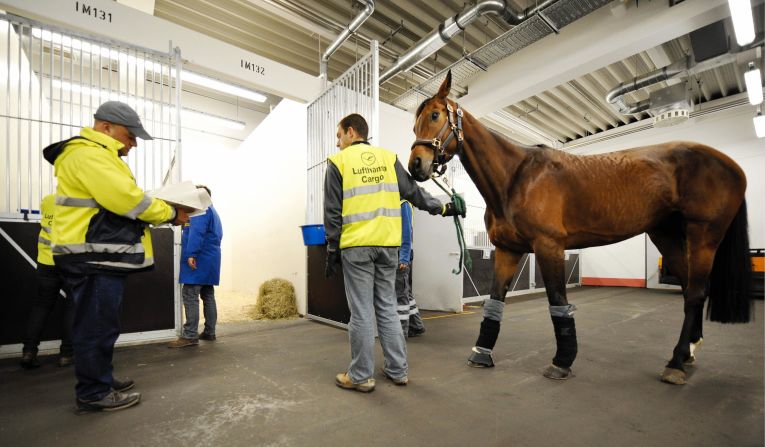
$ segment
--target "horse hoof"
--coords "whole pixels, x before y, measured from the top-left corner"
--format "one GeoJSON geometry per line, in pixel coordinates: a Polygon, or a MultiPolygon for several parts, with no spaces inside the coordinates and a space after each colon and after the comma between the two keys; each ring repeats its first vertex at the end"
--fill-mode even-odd
{"type": "Polygon", "coordinates": [[[471,354],[467,362],[468,366],[478,368],[483,368],[494,367],[494,363],[491,354],[477,352],[474,350],[471,354]]]}
{"type": "Polygon", "coordinates": [[[684,385],[686,382],[686,374],[684,371],[672,368],[666,367],[661,376],[661,381],[667,383],[678,385],[684,385]]]}
{"type": "Polygon", "coordinates": [[[543,372],[543,376],[550,379],[559,380],[565,380],[573,376],[571,368],[567,368],[559,367],[551,363],[543,372]]]}

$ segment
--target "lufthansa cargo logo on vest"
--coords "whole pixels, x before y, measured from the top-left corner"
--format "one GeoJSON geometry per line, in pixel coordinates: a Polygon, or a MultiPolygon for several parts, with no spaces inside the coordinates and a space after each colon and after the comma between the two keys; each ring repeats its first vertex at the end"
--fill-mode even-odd
{"type": "Polygon", "coordinates": [[[384,166],[380,166],[376,167],[370,167],[352,168],[353,175],[362,175],[361,179],[362,183],[374,183],[376,184],[382,182],[384,179],[384,174],[388,169],[384,166]]]}
{"type": "Polygon", "coordinates": [[[374,164],[376,160],[376,156],[371,152],[365,152],[361,154],[361,159],[364,164],[368,166],[370,166],[374,164]]]}

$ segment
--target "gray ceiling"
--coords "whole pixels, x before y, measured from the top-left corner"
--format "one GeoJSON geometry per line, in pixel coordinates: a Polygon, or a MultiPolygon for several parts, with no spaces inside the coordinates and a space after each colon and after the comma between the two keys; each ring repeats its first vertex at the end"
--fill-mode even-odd
{"type": "MultiPolygon", "coordinates": [[[[361,9],[361,4],[354,0],[156,0],[154,15],[313,75],[318,75],[321,53],[361,9]]],[[[504,108],[484,118],[487,124],[523,143],[530,144],[557,142],[565,143],[648,117],[645,113],[632,116],[619,115],[605,100],[605,94],[615,86],[679,60],[691,53],[690,39],[686,35],[590,73],[504,108]],[[518,121],[523,127],[535,129],[533,133],[518,131],[518,121]]],[[[446,19],[473,5],[476,1],[438,0],[376,0],[374,14],[361,27],[331,58],[329,64],[329,80],[335,79],[368,50],[368,42],[373,39],[381,41],[381,69],[385,68],[446,19]]],[[[401,103],[401,97],[445,69],[513,28],[497,16],[489,15],[480,18],[443,48],[410,71],[398,75],[381,86],[381,100],[411,110],[412,103],[401,103]]],[[[692,101],[697,104],[743,92],[743,73],[746,61],[735,61],[695,75],[687,84],[692,101]]],[[[647,99],[649,91],[668,85],[661,83],[651,88],[630,94],[625,98],[632,102],[647,99]]],[[[536,3],[529,0],[509,0],[507,4],[519,11],[536,3]]]]}

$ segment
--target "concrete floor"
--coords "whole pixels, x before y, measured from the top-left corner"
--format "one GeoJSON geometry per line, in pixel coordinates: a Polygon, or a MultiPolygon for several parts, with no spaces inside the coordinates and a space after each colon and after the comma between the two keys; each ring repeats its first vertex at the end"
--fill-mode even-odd
{"type": "Polygon", "coordinates": [[[227,324],[219,328],[219,341],[173,351],[160,344],[118,349],[114,361],[117,376],[134,378],[143,397],[139,406],[109,414],[74,415],[73,369],[55,367],[55,357],[44,358],[43,368],[27,372],[17,367],[17,359],[0,360],[0,446],[165,446],[188,445],[307,446],[312,445],[451,446],[485,445],[540,446],[747,446],[764,445],[763,302],[757,300],[755,324],[726,326],[706,322],[704,343],[686,386],[670,386],[657,379],[679,333],[683,301],[678,293],[624,288],[583,288],[570,290],[570,300],[578,306],[579,355],[574,367],[576,377],[566,382],[549,381],[539,374],[554,354],[554,339],[545,297],[514,297],[506,310],[493,369],[472,369],[465,362],[478,333],[481,309],[469,309],[475,313],[426,319],[427,334],[409,342],[410,386],[397,388],[377,374],[377,389],[370,395],[338,389],[332,379],[348,365],[349,351],[346,332],[305,320],[227,324]]]}

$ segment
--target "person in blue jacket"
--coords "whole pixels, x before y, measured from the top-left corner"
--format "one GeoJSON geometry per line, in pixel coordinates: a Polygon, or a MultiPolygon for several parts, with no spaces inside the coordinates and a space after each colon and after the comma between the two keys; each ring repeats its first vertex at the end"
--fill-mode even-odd
{"type": "Polygon", "coordinates": [[[396,284],[397,306],[398,314],[402,329],[405,337],[416,337],[422,335],[425,331],[424,325],[410,287],[411,281],[411,262],[413,258],[412,250],[413,234],[413,217],[412,206],[407,200],[401,200],[402,241],[399,253],[399,265],[396,271],[396,284]]]}
{"type": "MultiPolygon", "coordinates": [[[[217,316],[217,311],[214,293],[214,286],[219,284],[221,261],[221,242],[223,234],[221,220],[211,204],[204,215],[195,216],[190,219],[190,223],[182,229],[182,246],[179,281],[182,285],[182,296],[186,318],[181,337],[167,345],[172,348],[178,348],[197,345],[199,339],[213,341],[217,338],[215,332],[217,316]],[[204,323],[204,331],[198,335],[199,313],[199,299],[200,295],[203,303],[204,323]]],[[[196,188],[203,188],[211,195],[210,188],[198,184],[196,188]]]]}

